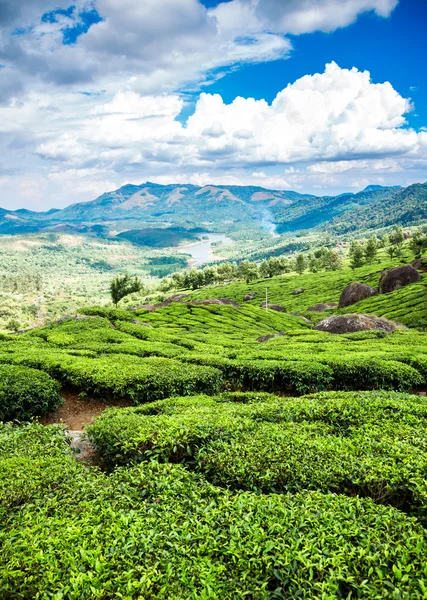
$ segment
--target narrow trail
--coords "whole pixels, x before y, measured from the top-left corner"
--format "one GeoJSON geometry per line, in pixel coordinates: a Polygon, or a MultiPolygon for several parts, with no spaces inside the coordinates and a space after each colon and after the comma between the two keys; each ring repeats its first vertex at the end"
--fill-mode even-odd
{"type": "Polygon", "coordinates": [[[71,438],[70,448],[74,452],[76,460],[92,463],[94,458],[95,453],[93,445],[87,440],[84,430],[79,431],[75,430],[73,431],[67,431],[67,436],[71,438]]]}
{"type": "Polygon", "coordinates": [[[43,425],[60,424],[65,426],[67,435],[71,440],[71,449],[74,453],[76,459],[83,462],[92,463],[95,455],[93,447],[87,439],[85,434],[84,427],[89,424],[100,414],[107,408],[116,407],[124,407],[133,406],[132,402],[124,400],[120,401],[108,401],[97,398],[89,397],[82,399],[77,393],[69,392],[63,392],[64,404],[54,412],[39,419],[43,425]]]}
{"type": "Polygon", "coordinates": [[[64,404],[54,412],[47,415],[39,419],[42,424],[47,425],[59,423],[65,425],[69,431],[79,431],[83,430],[84,426],[89,424],[102,412],[108,408],[117,407],[126,407],[133,406],[133,403],[129,400],[114,401],[91,397],[81,398],[77,393],[65,391],[62,394],[64,400],[64,404]]]}

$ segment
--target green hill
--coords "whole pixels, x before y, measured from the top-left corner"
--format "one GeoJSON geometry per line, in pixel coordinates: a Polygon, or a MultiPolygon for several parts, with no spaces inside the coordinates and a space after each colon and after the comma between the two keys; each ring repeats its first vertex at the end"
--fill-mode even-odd
{"type": "Polygon", "coordinates": [[[92,201],[74,204],[64,209],[38,213],[26,210],[8,211],[0,208],[0,234],[25,233],[40,231],[63,231],[107,236],[111,233],[149,228],[165,228],[172,236],[174,226],[186,229],[203,227],[212,232],[242,234],[251,237],[275,233],[279,234],[326,227],[336,233],[384,227],[399,224],[406,226],[417,224],[427,219],[426,204],[427,184],[416,184],[403,189],[392,187],[368,186],[363,192],[343,194],[334,197],[303,194],[291,191],[273,190],[252,186],[228,186],[160,185],[148,182],[141,185],[127,185],[117,190],[106,193],[92,201]]]}
{"type": "Polygon", "coordinates": [[[163,600],[259,598],[362,598],[368,600],[425,597],[427,588],[425,558],[427,551],[427,435],[425,425],[427,410],[427,331],[422,330],[426,309],[426,272],[421,281],[390,293],[371,297],[338,312],[375,312],[408,324],[390,333],[375,330],[339,335],[313,330],[313,322],[330,313],[307,313],[308,304],[337,300],[344,285],[356,279],[376,285],[380,270],[397,262],[387,261],[358,269],[275,278],[206,288],[153,310],[126,310],[97,306],[84,309],[81,315],[16,335],[0,335],[0,588],[3,598],[65,598],[75,600],[114,598],[163,600]],[[63,426],[34,423],[40,415],[51,414],[71,392],[80,394],[79,404],[87,409],[101,400],[115,406],[103,412],[85,429],[93,451],[93,462],[77,461],[63,426]],[[271,301],[286,305],[288,313],[260,308],[268,284],[271,301]],[[237,304],[196,304],[195,299],[233,298],[237,304]],[[256,299],[244,303],[242,295],[250,290],[259,293],[256,299]],[[290,311],[314,316],[311,321],[290,311]]]}

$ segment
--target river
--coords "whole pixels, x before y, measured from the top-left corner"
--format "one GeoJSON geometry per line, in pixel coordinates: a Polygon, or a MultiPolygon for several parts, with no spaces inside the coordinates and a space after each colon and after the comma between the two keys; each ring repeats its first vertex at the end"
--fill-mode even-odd
{"type": "Polygon", "coordinates": [[[192,256],[189,262],[193,266],[209,263],[222,258],[219,256],[215,255],[215,248],[211,244],[218,242],[222,242],[228,244],[232,244],[235,242],[223,234],[206,234],[207,239],[196,243],[180,247],[181,251],[192,256]]]}

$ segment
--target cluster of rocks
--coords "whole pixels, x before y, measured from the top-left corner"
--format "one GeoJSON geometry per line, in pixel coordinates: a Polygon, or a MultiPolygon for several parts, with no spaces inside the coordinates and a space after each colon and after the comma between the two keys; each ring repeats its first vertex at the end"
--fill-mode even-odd
{"type": "Polygon", "coordinates": [[[187,298],[189,294],[175,294],[166,299],[162,302],[154,304],[146,304],[138,306],[133,310],[147,310],[148,312],[152,312],[159,309],[166,307],[172,303],[177,302],[181,302],[187,298]]]}
{"type": "Polygon", "coordinates": [[[257,293],[252,291],[250,292],[248,292],[243,298],[244,301],[249,301],[253,300],[257,297],[257,293]]]}
{"type": "MultiPolygon", "coordinates": [[[[370,286],[359,282],[353,282],[342,291],[339,301],[338,308],[345,308],[367,298],[380,294],[390,293],[410,284],[420,281],[421,277],[416,267],[422,267],[427,264],[426,259],[418,259],[415,263],[389,269],[382,272],[377,290],[370,286]]],[[[389,320],[372,315],[358,314],[345,315],[328,317],[315,326],[316,330],[339,334],[370,330],[380,330],[388,333],[396,329],[397,325],[389,320]]],[[[307,309],[321,311],[331,307],[331,305],[319,304],[307,309]]]]}
{"type": "Polygon", "coordinates": [[[284,334],[283,332],[279,332],[281,333],[269,334],[262,336],[260,336],[256,341],[261,343],[269,341],[271,339],[284,336],[284,334]]]}

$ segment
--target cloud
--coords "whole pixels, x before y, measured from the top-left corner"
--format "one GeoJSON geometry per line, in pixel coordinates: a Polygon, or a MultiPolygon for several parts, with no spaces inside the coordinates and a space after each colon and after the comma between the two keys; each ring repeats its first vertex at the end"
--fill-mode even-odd
{"type": "Polygon", "coordinates": [[[238,65],[291,57],[293,51],[289,35],[332,30],[350,25],[365,11],[387,19],[397,4],[397,0],[232,0],[207,9],[199,0],[75,0],[72,11],[68,0],[0,0],[0,149],[3,158],[0,179],[1,204],[63,205],[71,201],[83,200],[128,182],[154,181],[251,184],[277,188],[314,189],[322,185],[331,189],[345,185],[346,177],[355,182],[368,178],[419,177],[426,169],[427,132],[408,128],[405,117],[412,108],[411,101],[397,93],[390,83],[372,83],[369,72],[340,68],[335,62],[327,65],[324,72],[302,77],[279,92],[273,102],[240,97],[227,104],[219,94],[200,93],[210,83],[238,65]],[[193,112],[184,124],[182,114],[188,114],[184,92],[200,94],[193,112]],[[84,15],[91,11],[97,17],[88,21],[84,15]]]}
{"type": "Polygon", "coordinates": [[[42,84],[75,88],[80,85],[92,85],[98,88],[119,91],[126,81],[137,93],[156,94],[184,87],[199,86],[213,81],[225,71],[244,63],[259,63],[288,57],[293,49],[287,34],[302,34],[317,30],[328,31],[351,24],[362,12],[371,11],[382,17],[388,16],[399,0],[232,0],[208,9],[198,0],[146,0],[139,2],[128,0],[75,0],[70,9],[69,0],[0,0],[0,24],[5,25],[0,38],[0,62],[7,68],[0,72],[1,102],[42,84]],[[80,33],[73,44],[63,44],[69,32],[74,30],[80,33]],[[87,24],[84,16],[91,13],[100,17],[87,24]],[[12,35],[17,24],[20,28],[20,35],[12,35]],[[54,11],[54,17],[45,18],[48,11],[54,11]]]}
{"type": "Polygon", "coordinates": [[[0,0],[0,26],[5,27],[10,27],[16,25],[23,27],[33,24],[35,20],[37,21],[43,13],[59,8],[67,8],[70,4],[68,0],[27,0],[23,1],[15,0],[0,0]]]}
{"type": "Polygon", "coordinates": [[[408,128],[404,115],[412,109],[411,102],[396,92],[390,83],[373,83],[368,72],[342,68],[330,62],[322,73],[304,76],[280,91],[272,102],[239,97],[227,105],[219,94],[201,93],[193,113],[184,124],[179,117],[185,105],[179,94],[143,95],[131,89],[124,89],[112,95],[85,95],[59,91],[54,94],[31,93],[26,102],[15,102],[0,109],[0,146],[6,167],[14,175],[24,168],[36,172],[45,171],[49,187],[47,197],[60,188],[61,172],[72,173],[78,183],[74,186],[63,183],[63,199],[77,200],[77,190],[81,190],[86,200],[91,189],[103,189],[102,181],[119,184],[128,180],[161,179],[166,171],[168,181],[194,181],[196,176],[203,182],[230,181],[282,188],[324,185],[329,188],[342,185],[346,174],[357,172],[359,181],[369,172],[372,177],[389,177],[402,172],[401,165],[413,173],[426,169],[427,132],[408,128]]]}

